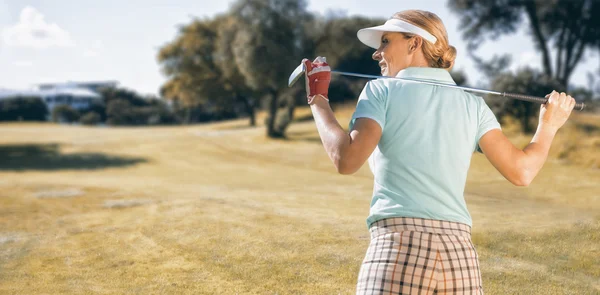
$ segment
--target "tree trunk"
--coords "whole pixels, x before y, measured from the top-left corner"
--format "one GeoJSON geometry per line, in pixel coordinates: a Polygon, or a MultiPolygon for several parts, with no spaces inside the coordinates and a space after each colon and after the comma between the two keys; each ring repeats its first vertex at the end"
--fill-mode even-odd
{"type": "Polygon", "coordinates": [[[294,113],[296,105],[296,103],[295,99],[291,99],[287,107],[288,116],[290,124],[293,121],[294,117],[294,113]]]}
{"type": "Polygon", "coordinates": [[[252,102],[249,98],[238,94],[237,97],[238,101],[242,101],[244,104],[246,111],[250,118],[249,126],[256,126],[256,117],[254,104],[252,102]]]}
{"type": "Polygon", "coordinates": [[[189,106],[188,105],[185,111],[185,116],[184,121],[185,119],[185,124],[190,124],[192,115],[192,108],[189,106]]]}
{"type": "Polygon", "coordinates": [[[250,118],[249,125],[253,127],[256,126],[256,121],[255,110],[253,106],[250,106],[250,108],[248,110],[250,118]]]}
{"type": "Polygon", "coordinates": [[[523,114],[520,118],[521,122],[521,129],[523,133],[528,134],[532,133],[533,132],[533,128],[531,123],[531,119],[533,115],[534,111],[533,107],[529,105],[525,105],[524,107],[523,114]]]}
{"type": "Polygon", "coordinates": [[[269,113],[267,119],[267,136],[271,138],[282,138],[283,136],[284,135],[275,128],[276,118],[278,107],[278,92],[274,90],[271,92],[269,106],[269,113]]]}
{"type": "Polygon", "coordinates": [[[296,105],[295,97],[293,95],[289,97],[288,98],[288,99],[285,112],[283,115],[278,115],[276,120],[277,120],[275,125],[276,131],[282,136],[280,137],[285,137],[285,133],[290,124],[292,123],[295,109],[296,105]]]}
{"type": "Polygon", "coordinates": [[[527,15],[528,15],[531,27],[534,37],[539,49],[542,51],[542,62],[545,74],[551,77],[552,75],[552,70],[550,60],[550,54],[549,50],[547,46],[546,38],[543,33],[541,28],[537,14],[537,8],[535,2],[531,1],[525,1],[525,10],[527,15]]]}

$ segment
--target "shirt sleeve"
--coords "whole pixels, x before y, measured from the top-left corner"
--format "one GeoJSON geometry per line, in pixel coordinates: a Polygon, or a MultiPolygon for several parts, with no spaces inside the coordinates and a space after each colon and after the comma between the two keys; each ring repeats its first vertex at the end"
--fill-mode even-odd
{"type": "Polygon", "coordinates": [[[479,145],[480,138],[488,132],[494,129],[500,129],[501,131],[501,126],[497,119],[492,111],[482,98],[481,101],[478,113],[479,123],[477,131],[476,140],[476,147],[475,151],[480,152],[478,153],[483,153],[479,145]]]}
{"type": "Polygon", "coordinates": [[[363,89],[359,97],[355,111],[352,116],[349,126],[349,130],[353,127],[356,119],[361,118],[368,118],[377,122],[383,130],[385,124],[387,104],[387,87],[379,80],[373,80],[368,82],[363,89]]]}

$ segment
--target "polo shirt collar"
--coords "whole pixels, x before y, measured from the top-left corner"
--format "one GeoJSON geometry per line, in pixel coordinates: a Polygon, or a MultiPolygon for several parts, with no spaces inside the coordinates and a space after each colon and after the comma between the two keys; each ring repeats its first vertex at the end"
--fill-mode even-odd
{"type": "Polygon", "coordinates": [[[396,77],[400,78],[415,79],[431,81],[439,82],[447,84],[456,85],[455,81],[453,79],[450,74],[446,69],[426,67],[409,67],[399,72],[396,77]]]}

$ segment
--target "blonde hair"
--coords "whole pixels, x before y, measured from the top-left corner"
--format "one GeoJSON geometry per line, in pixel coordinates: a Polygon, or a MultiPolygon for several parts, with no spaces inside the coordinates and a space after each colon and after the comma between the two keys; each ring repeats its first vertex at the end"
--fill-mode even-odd
{"type": "MultiPolygon", "coordinates": [[[[424,29],[437,38],[435,45],[423,39],[422,50],[425,57],[428,61],[430,66],[436,68],[441,68],[449,70],[453,67],[457,52],[454,46],[449,45],[447,32],[441,19],[435,14],[427,11],[417,10],[406,10],[394,14],[392,18],[402,20],[424,29]]],[[[411,38],[416,35],[405,33],[406,36],[411,38]]]]}

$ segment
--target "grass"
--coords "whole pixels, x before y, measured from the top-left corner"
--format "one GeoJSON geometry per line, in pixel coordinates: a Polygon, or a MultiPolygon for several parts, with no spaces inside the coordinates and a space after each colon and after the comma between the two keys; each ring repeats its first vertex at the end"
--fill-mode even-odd
{"type": "MultiPolygon", "coordinates": [[[[98,128],[63,126],[50,124],[0,124],[0,294],[353,294],[359,267],[369,241],[365,222],[372,189],[372,177],[366,165],[353,176],[337,176],[321,145],[313,123],[302,119],[290,126],[288,140],[266,140],[263,126],[248,128],[243,120],[208,125],[141,128],[98,128]]],[[[480,256],[486,294],[600,294],[600,220],[599,119],[590,115],[577,115],[559,132],[548,162],[529,188],[512,187],[479,153],[473,156],[465,196],[474,220],[473,240],[480,256]]],[[[531,137],[520,134],[509,124],[504,129],[516,145],[525,145],[531,137]]],[[[351,107],[341,107],[335,111],[343,127],[348,125],[351,107]]],[[[297,118],[311,117],[308,109],[298,109],[297,118]]]]}

